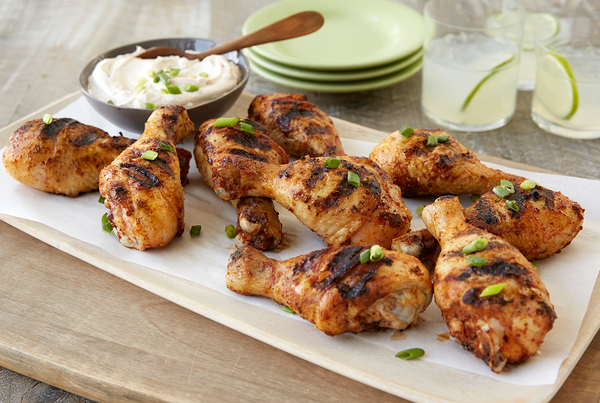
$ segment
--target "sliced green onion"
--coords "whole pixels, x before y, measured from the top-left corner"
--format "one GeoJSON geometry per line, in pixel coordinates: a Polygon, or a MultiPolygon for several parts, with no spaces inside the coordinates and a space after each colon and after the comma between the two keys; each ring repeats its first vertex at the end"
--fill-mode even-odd
{"type": "Polygon", "coordinates": [[[174,77],[178,75],[180,71],[180,69],[169,68],[165,70],[166,73],[174,77]]]}
{"type": "Polygon", "coordinates": [[[480,251],[486,248],[488,244],[488,239],[484,238],[479,238],[474,241],[464,247],[463,246],[462,253],[465,254],[470,254],[475,252],[480,251]]]}
{"type": "Polygon", "coordinates": [[[370,248],[370,253],[369,258],[371,262],[376,262],[382,259],[384,255],[384,252],[380,245],[375,245],[370,248]]]}
{"type": "Polygon", "coordinates": [[[105,203],[105,199],[101,194],[98,200],[99,203],[103,204],[105,203]]]}
{"type": "Polygon", "coordinates": [[[370,248],[365,250],[360,254],[360,263],[363,264],[364,264],[370,261],[370,248]]]}
{"type": "Polygon", "coordinates": [[[141,84],[143,84],[148,80],[145,77],[141,76],[140,76],[136,79],[136,83],[137,85],[141,84]]]}
{"type": "Polygon", "coordinates": [[[396,357],[405,360],[410,360],[415,358],[422,357],[425,353],[423,349],[417,348],[411,348],[413,349],[409,349],[398,352],[395,356],[396,357]]]}
{"type": "Polygon", "coordinates": [[[507,208],[508,208],[513,211],[517,212],[519,211],[519,207],[517,204],[514,200],[507,200],[506,203],[507,208]]]}
{"type": "Polygon", "coordinates": [[[255,131],[253,126],[250,124],[246,122],[242,121],[240,121],[239,124],[241,130],[248,133],[253,134],[254,134],[255,131]]]}
{"type": "Polygon", "coordinates": [[[49,125],[51,124],[53,119],[52,115],[48,114],[44,114],[43,119],[42,119],[44,124],[49,125]]]}
{"type": "Polygon", "coordinates": [[[329,157],[325,162],[325,163],[324,167],[330,169],[334,169],[340,166],[341,161],[339,158],[333,157],[329,157]]]}
{"type": "Polygon", "coordinates": [[[139,84],[134,87],[134,91],[137,93],[139,93],[145,89],[145,88],[144,84],[139,84]]]}
{"type": "Polygon", "coordinates": [[[154,77],[153,81],[154,83],[158,83],[160,80],[160,75],[159,77],[158,75],[154,77]]]}
{"type": "Polygon", "coordinates": [[[502,291],[502,290],[506,285],[506,283],[499,283],[497,284],[491,285],[485,288],[479,295],[479,297],[484,297],[496,295],[502,291]]]}
{"type": "Polygon", "coordinates": [[[104,213],[104,214],[101,219],[102,221],[102,230],[108,233],[111,233],[113,229],[113,228],[107,217],[108,213],[104,213]]]}
{"type": "Polygon", "coordinates": [[[437,146],[438,144],[438,136],[436,135],[429,135],[427,139],[427,146],[432,147],[437,146]]]}
{"type": "Polygon", "coordinates": [[[164,142],[165,141],[160,141],[159,145],[165,150],[171,152],[175,151],[174,150],[170,143],[164,142]]]}
{"type": "Polygon", "coordinates": [[[187,92],[193,92],[198,91],[199,87],[195,85],[187,83],[186,85],[185,83],[184,90],[187,92]]]}
{"type": "Polygon", "coordinates": [[[229,239],[231,239],[235,238],[237,233],[235,227],[231,224],[227,226],[226,225],[225,232],[226,234],[229,239]]]}
{"type": "Polygon", "coordinates": [[[534,189],[536,187],[536,183],[533,181],[528,179],[526,180],[520,184],[520,186],[522,189],[527,191],[530,190],[534,189]]]}
{"type": "Polygon", "coordinates": [[[356,187],[360,186],[360,177],[356,173],[352,171],[348,171],[348,174],[347,179],[350,184],[356,187]]]}
{"type": "Polygon", "coordinates": [[[416,208],[415,212],[417,215],[421,215],[423,211],[425,206],[424,205],[420,205],[416,208]]]}
{"type": "Polygon", "coordinates": [[[406,138],[409,138],[414,131],[414,129],[413,129],[407,125],[405,125],[400,129],[399,130],[399,134],[400,134],[406,138]]]}
{"type": "Polygon", "coordinates": [[[187,77],[189,78],[196,78],[199,76],[195,75],[192,74],[187,77]]]}
{"type": "Polygon", "coordinates": [[[147,150],[149,151],[144,152],[141,157],[142,158],[146,160],[152,161],[156,159],[158,157],[158,153],[157,152],[152,150],[147,150]]]}
{"type": "Polygon", "coordinates": [[[539,274],[539,271],[536,265],[532,262],[530,262],[530,263],[535,270],[537,274],[538,272],[539,274]]]}
{"type": "Polygon", "coordinates": [[[467,258],[466,260],[468,264],[475,267],[479,267],[487,263],[489,261],[483,257],[475,256],[472,255],[468,257],[467,258]]]}
{"type": "Polygon", "coordinates": [[[155,105],[151,103],[145,103],[145,109],[156,109],[155,105]]]}
{"type": "Polygon", "coordinates": [[[162,81],[166,86],[169,86],[171,84],[171,80],[166,74],[164,71],[161,71],[157,73],[157,77],[154,78],[154,82],[162,81]],[[158,80],[156,79],[158,76],[158,80]]]}
{"type": "Polygon", "coordinates": [[[166,87],[169,93],[172,94],[181,94],[181,91],[179,87],[178,86],[174,86],[168,85],[166,87]]]}
{"type": "Polygon", "coordinates": [[[284,311],[291,314],[296,314],[296,312],[292,309],[287,306],[285,306],[281,309],[284,311]]]}
{"type": "Polygon", "coordinates": [[[441,136],[437,136],[437,140],[440,142],[447,142],[449,140],[448,136],[444,135],[439,135],[441,136]]]}
{"type": "Polygon", "coordinates": [[[165,88],[160,90],[162,91],[161,92],[165,94],[169,94],[169,91],[165,88]]]}
{"type": "Polygon", "coordinates": [[[198,74],[200,75],[199,76],[207,78],[205,77],[208,77],[208,74],[204,72],[202,72],[198,74]]]}
{"type": "Polygon", "coordinates": [[[240,120],[236,117],[232,118],[226,118],[222,117],[217,119],[214,124],[214,127],[223,127],[232,126],[238,123],[239,121],[240,120]]]}
{"type": "Polygon", "coordinates": [[[510,194],[509,190],[506,187],[502,186],[497,186],[492,189],[492,190],[498,197],[503,198],[509,196],[510,194]]]}
{"type": "Polygon", "coordinates": [[[114,102],[112,100],[108,100],[107,103],[113,105],[114,105],[114,102]]]}
{"type": "Polygon", "coordinates": [[[155,77],[156,73],[157,72],[151,69],[149,71],[148,69],[147,75],[152,78],[153,77],[155,77]]]}
{"type": "Polygon", "coordinates": [[[502,186],[506,188],[510,194],[511,194],[515,193],[515,189],[513,184],[509,181],[504,179],[500,181],[500,186],[502,186]]]}
{"type": "Polygon", "coordinates": [[[199,236],[201,231],[201,225],[195,225],[191,227],[190,232],[190,236],[199,236]]]}
{"type": "Polygon", "coordinates": [[[470,199],[473,203],[477,201],[481,196],[476,194],[472,194],[470,197],[470,199]]]}

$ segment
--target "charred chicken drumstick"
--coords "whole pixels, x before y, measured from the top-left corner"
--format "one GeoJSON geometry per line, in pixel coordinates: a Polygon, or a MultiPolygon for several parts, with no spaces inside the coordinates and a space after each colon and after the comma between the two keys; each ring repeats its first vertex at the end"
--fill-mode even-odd
{"type": "Polygon", "coordinates": [[[103,169],[100,175],[100,193],[105,199],[105,205],[109,210],[108,218],[121,244],[127,247],[142,250],[164,246],[183,231],[184,202],[183,189],[180,178],[180,168],[174,145],[194,134],[194,124],[189,120],[186,109],[179,106],[167,106],[155,110],[146,123],[144,132],[138,141],[129,147],[109,165],[103,169]]]}
{"type": "MultiPolygon", "coordinates": [[[[202,124],[196,133],[194,152],[196,164],[206,184],[213,187],[212,176],[212,163],[216,155],[240,155],[254,160],[276,164],[289,163],[289,158],[285,151],[268,136],[266,129],[262,125],[247,119],[242,119],[237,123],[227,126],[219,127],[215,126],[216,119],[210,119],[202,124]]],[[[235,207],[238,215],[236,245],[251,245],[263,251],[277,247],[282,239],[282,227],[271,199],[260,197],[244,197],[231,201],[235,207]]]]}
{"type": "Polygon", "coordinates": [[[467,223],[462,206],[456,197],[446,196],[438,199],[423,210],[422,217],[428,229],[440,243],[441,251],[435,267],[434,282],[435,299],[450,330],[450,334],[466,348],[475,352],[494,372],[499,373],[506,364],[520,364],[536,353],[543,342],[546,335],[552,328],[556,315],[547,291],[530,262],[516,249],[503,239],[467,223]],[[464,248],[476,241],[480,247],[472,246],[466,255],[464,248]],[[496,288],[495,293],[490,291],[489,286],[496,288]]]}
{"type": "Polygon", "coordinates": [[[342,247],[332,247],[283,261],[278,261],[268,258],[255,248],[247,247],[240,248],[231,256],[226,275],[226,284],[229,289],[240,294],[267,297],[292,309],[302,317],[315,324],[316,328],[331,336],[338,335],[348,331],[353,332],[381,328],[404,329],[417,321],[418,315],[426,309],[432,298],[432,289],[429,273],[418,259],[398,252],[385,251],[382,260],[360,264],[360,254],[367,248],[359,246],[342,247]]]}

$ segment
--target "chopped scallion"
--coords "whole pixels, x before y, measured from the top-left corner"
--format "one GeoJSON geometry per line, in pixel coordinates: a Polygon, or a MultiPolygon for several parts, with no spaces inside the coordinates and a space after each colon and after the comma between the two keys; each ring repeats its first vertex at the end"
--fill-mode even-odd
{"type": "Polygon", "coordinates": [[[142,92],[145,88],[144,84],[142,83],[143,84],[139,84],[134,87],[134,91],[137,93],[138,93],[142,92]]]}
{"type": "Polygon", "coordinates": [[[356,187],[360,186],[360,179],[359,175],[352,171],[348,171],[347,182],[356,187]]]}
{"type": "Polygon", "coordinates": [[[384,255],[384,252],[380,245],[373,245],[370,249],[370,251],[369,258],[371,262],[376,262],[382,259],[384,255]]]}
{"type": "Polygon", "coordinates": [[[145,103],[145,109],[154,109],[156,108],[154,104],[150,103],[145,103]]]}
{"type": "Polygon", "coordinates": [[[149,151],[144,152],[141,157],[142,158],[146,160],[151,161],[156,160],[157,156],[158,158],[158,154],[157,152],[152,150],[147,150],[149,151]]]}
{"type": "Polygon", "coordinates": [[[149,71],[148,69],[147,75],[152,78],[156,76],[156,71],[155,71],[151,69],[149,71]]]}
{"type": "Polygon", "coordinates": [[[160,141],[159,145],[165,150],[171,152],[175,151],[174,150],[171,144],[163,141],[160,141]]]}
{"type": "MultiPolygon", "coordinates": [[[[171,80],[164,71],[161,71],[157,73],[157,75],[158,79],[163,82],[166,86],[169,86],[171,84],[171,80]]],[[[155,76],[154,82],[158,82],[155,76]]]]}
{"type": "Polygon", "coordinates": [[[241,130],[248,133],[253,134],[254,134],[255,131],[253,126],[249,123],[248,122],[240,121],[239,124],[241,130]]]}
{"type": "Polygon", "coordinates": [[[136,79],[136,83],[137,85],[141,84],[143,84],[148,80],[145,77],[141,76],[140,76],[136,79]]]}
{"type": "Polygon", "coordinates": [[[370,248],[365,250],[360,254],[360,263],[363,264],[364,264],[370,261],[370,248]]]}
{"type": "Polygon", "coordinates": [[[101,219],[102,223],[102,230],[108,233],[111,233],[113,229],[113,228],[107,217],[108,213],[104,213],[104,214],[101,219]]]}
{"type": "Polygon", "coordinates": [[[192,74],[187,77],[189,78],[196,78],[199,76],[195,75],[192,74]]]}
{"type": "Polygon", "coordinates": [[[231,118],[227,118],[223,117],[217,119],[214,124],[215,127],[223,127],[232,126],[238,123],[239,119],[237,117],[231,118]]]}
{"type": "Polygon", "coordinates": [[[339,158],[333,157],[329,157],[325,162],[324,168],[333,169],[339,167],[341,161],[339,158]]]}
{"type": "Polygon", "coordinates": [[[479,295],[479,297],[484,297],[496,295],[502,291],[502,290],[506,285],[506,283],[499,283],[497,284],[491,285],[485,288],[479,295]]]}
{"type": "Polygon", "coordinates": [[[536,265],[532,262],[530,262],[530,263],[535,270],[537,274],[538,272],[539,274],[539,271],[536,265]]]}
{"type": "Polygon", "coordinates": [[[423,211],[425,206],[424,205],[420,205],[416,208],[415,212],[417,215],[421,215],[423,211]]]}
{"type": "Polygon", "coordinates": [[[178,86],[174,86],[168,85],[166,87],[169,93],[172,94],[181,94],[181,91],[179,87],[178,86]]]}
{"type": "Polygon", "coordinates": [[[432,147],[437,146],[438,144],[438,137],[435,135],[429,135],[427,139],[427,146],[432,147]]]}
{"type": "Polygon", "coordinates": [[[530,190],[534,189],[536,187],[536,183],[533,181],[528,179],[526,180],[520,184],[520,186],[522,189],[527,191],[530,190]]]}
{"type": "Polygon", "coordinates": [[[184,90],[187,92],[193,92],[198,91],[199,87],[195,85],[187,83],[186,85],[185,83],[184,90]]]}
{"type": "Polygon", "coordinates": [[[165,70],[166,73],[174,77],[178,75],[180,71],[180,69],[169,68],[165,70]]]}
{"type": "Polygon", "coordinates": [[[199,236],[201,231],[201,225],[195,225],[191,227],[190,232],[190,236],[199,236]]]}
{"type": "Polygon", "coordinates": [[[475,256],[472,255],[468,257],[467,258],[466,260],[468,264],[475,267],[479,267],[487,263],[489,261],[483,257],[475,256]]]}
{"type": "Polygon", "coordinates": [[[516,202],[517,201],[511,200],[507,200],[506,203],[507,208],[513,211],[517,212],[519,211],[519,207],[516,202]]]}
{"type": "Polygon", "coordinates": [[[409,138],[414,131],[414,129],[413,129],[407,125],[405,125],[400,129],[399,130],[399,134],[400,134],[406,138],[409,138]]]}
{"type": "Polygon", "coordinates": [[[228,238],[231,239],[235,238],[237,234],[236,230],[234,226],[235,225],[230,224],[225,228],[225,232],[228,238]]]}
{"type": "Polygon", "coordinates": [[[169,94],[169,92],[166,88],[162,88],[164,89],[161,89],[161,92],[165,94],[169,94]]]}
{"type": "Polygon", "coordinates": [[[470,197],[470,199],[473,203],[477,201],[481,196],[476,194],[472,194],[470,197]]]}
{"type": "Polygon", "coordinates": [[[42,119],[44,124],[49,125],[51,124],[53,119],[52,115],[48,114],[44,114],[43,119],[42,119]]]}
{"type": "Polygon", "coordinates": [[[296,314],[296,312],[287,306],[285,306],[281,309],[284,311],[291,314],[296,314]]]}
{"type": "Polygon", "coordinates": [[[395,356],[396,357],[405,360],[410,360],[415,358],[422,357],[425,353],[423,349],[417,348],[411,348],[413,349],[409,349],[398,352],[395,356]]]}
{"type": "Polygon", "coordinates": [[[502,186],[506,188],[509,192],[511,194],[515,193],[515,189],[513,184],[509,181],[504,179],[500,181],[500,186],[502,186]]]}
{"type": "Polygon", "coordinates": [[[205,77],[208,77],[208,74],[204,72],[202,72],[198,74],[200,75],[199,76],[207,78],[205,77]]]}
{"type": "Polygon", "coordinates": [[[98,200],[99,203],[103,204],[105,203],[105,199],[101,194],[98,200]]]}
{"type": "Polygon", "coordinates": [[[114,105],[114,102],[112,100],[108,100],[107,103],[113,105],[114,105]]]}
{"type": "Polygon", "coordinates": [[[486,248],[488,244],[488,239],[484,238],[479,238],[474,241],[463,247],[462,252],[464,254],[470,254],[475,252],[480,251],[486,248]]]}

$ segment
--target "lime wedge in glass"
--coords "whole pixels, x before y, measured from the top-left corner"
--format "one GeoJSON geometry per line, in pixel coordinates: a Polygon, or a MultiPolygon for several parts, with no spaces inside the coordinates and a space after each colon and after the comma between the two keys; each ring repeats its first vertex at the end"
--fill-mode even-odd
{"type": "Polygon", "coordinates": [[[560,24],[558,19],[554,15],[547,13],[527,13],[525,20],[525,24],[523,38],[523,43],[522,48],[525,50],[534,50],[535,47],[534,42],[534,36],[537,32],[538,38],[541,43],[546,43],[558,35],[560,30],[560,24]]]}
{"type": "Polygon", "coordinates": [[[473,89],[469,94],[463,103],[461,107],[461,111],[464,112],[477,92],[482,86],[488,80],[497,73],[499,72],[502,67],[509,64],[514,61],[515,57],[513,54],[508,59],[500,63],[493,68],[473,89]]]}
{"type": "Polygon", "coordinates": [[[565,57],[552,51],[546,53],[537,60],[542,63],[538,70],[538,75],[535,96],[544,107],[556,117],[565,120],[569,120],[577,111],[579,104],[579,98],[576,80],[572,69],[569,63],[565,57]]]}

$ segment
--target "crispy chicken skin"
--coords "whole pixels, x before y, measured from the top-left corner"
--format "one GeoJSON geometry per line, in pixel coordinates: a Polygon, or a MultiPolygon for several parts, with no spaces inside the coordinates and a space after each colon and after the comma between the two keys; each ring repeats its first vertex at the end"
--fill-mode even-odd
{"type": "MultiPolygon", "coordinates": [[[[285,151],[270,138],[265,127],[248,119],[239,120],[249,124],[255,129],[253,134],[240,129],[239,124],[233,126],[219,127],[214,126],[216,119],[210,119],[202,124],[195,136],[194,152],[196,164],[205,182],[212,187],[212,163],[215,156],[240,155],[255,160],[275,164],[289,163],[289,158],[285,151]]],[[[251,245],[262,250],[272,249],[278,246],[282,239],[282,227],[272,201],[268,198],[258,197],[244,197],[231,201],[238,214],[236,245],[251,245]]]]}
{"type": "Polygon", "coordinates": [[[80,193],[97,190],[100,171],[113,160],[134,141],[121,136],[111,137],[105,132],[95,127],[83,124],[71,118],[59,118],[47,125],[40,119],[28,121],[13,133],[3,154],[3,163],[8,173],[16,180],[26,185],[45,192],[73,197],[77,197],[80,193]]]}
{"type": "Polygon", "coordinates": [[[521,181],[525,179],[490,168],[481,163],[476,156],[449,134],[441,130],[434,130],[416,129],[407,139],[397,131],[391,134],[373,149],[369,157],[382,168],[402,190],[402,194],[406,197],[412,197],[425,195],[464,194],[482,194],[494,187],[502,179],[521,181]],[[430,135],[447,136],[448,140],[444,142],[439,142],[437,146],[427,146],[427,140],[430,135]]]}
{"type": "Polygon", "coordinates": [[[519,186],[521,182],[513,182],[515,192],[507,197],[501,198],[491,191],[487,192],[464,211],[469,223],[477,227],[504,238],[512,245],[516,247],[527,259],[532,260],[545,258],[559,252],[572,241],[582,228],[584,210],[578,203],[574,202],[559,192],[552,191],[541,186],[537,185],[532,190],[524,190],[519,186]],[[507,200],[515,201],[518,211],[511,210],[506,205],[507,200]]]}
{"type": "Polygon", "coordinates": [[[305,225],[320,236],[329,246],[378,244],[386,248],[390,247],[392,239],[409,231],[412,216],[402,200],[400,190],[379,167],[367,158],[355,157],[340,157],[341,162],[338,168],[325,168],[326,157],[301,159],[286,165],[278,165],[268,164],[237,156],[218,156],[213,160],[212,171],[213,189],[223,200],[232,200],[247,196],[259,196],[272,198],[290,211],[305,225]],[[360,177],[359,187],[349,183],[348,177],[350,170],[360,177]]]}
{"type": "Polygon", "coordinates": [[[270,136],[278,144],[291,156],[301,157],[308,156],[312,157],[345,155],[342,145],[337,132],[330,117],[320,110],[302,94],[278,94],[260,95],[254,98],[249,107],[248,114],[249,118],[267,127],[270,136]]]}
{"type": "Polygon", "coordinates": [[[434,278],[434,291],[435,299],[450,330],[450,335],[456,338],[466,349],[474,351],[494,372],[499,373],[506,364],[520,364],[536,353],[540,347],[546,335],[552,328],[556,315],[547,291],[530,262],[515,248],[499,237],[473,226],[466,221],[463,209],[457,197],[444,196],[424,208],[422,216],[427,228],[440,243],[441,252],[436,264],[434,278]],[[485,249],[468,255],[462,253],[462,248],[479,238],[486,238],[489,243],[485,249]],[[506,283],[505,287],[496,295],[479,297],[483,290],[490,285],[506,283]],[[478,256],[488,260],[480,267],[471,266],[467,261],[467,256],[478,256]]]}
{"type": "Polygon", "coordinates": [[[180,168],[178,158],[175,151],[169,151],[168,146],[175,150],[175,144],[194,134],[194,125],[189,118],[185,109],[179,106],[167,106],[155,110],[146,123],[144,131],[139,140],[129,147],[109,165],[103,169],[100,175],[100,193],[105,199],[105,205],[109,210],[108,218],[121,244],[127,247],[142,250],[164,246],[184,231],[184,200],[183,189],[180,178],[180,168]],[[156,160],[148,160],[141,157],[147,151],[157,152],[156,160]]]}
{"type": "Polygon", "coordinates": [[[384,258],[377,262],[360,263],[360,253],[367,248],[360,246],[332,247],[283,261],[271,259],[252,247],[242,247],[231,256],[226,273],[226,284],[229,289],[240,294],[267,297],[292,309],[302,317],[315,324],[316,328],[331,336],[348,332],[358,332],[369,329],[390,328],[401,330],[416,323],[419,314],[427,308],[432,298],[432,287],[428,271],[418,259],[398,252],[384,251],[384,258]]]}

